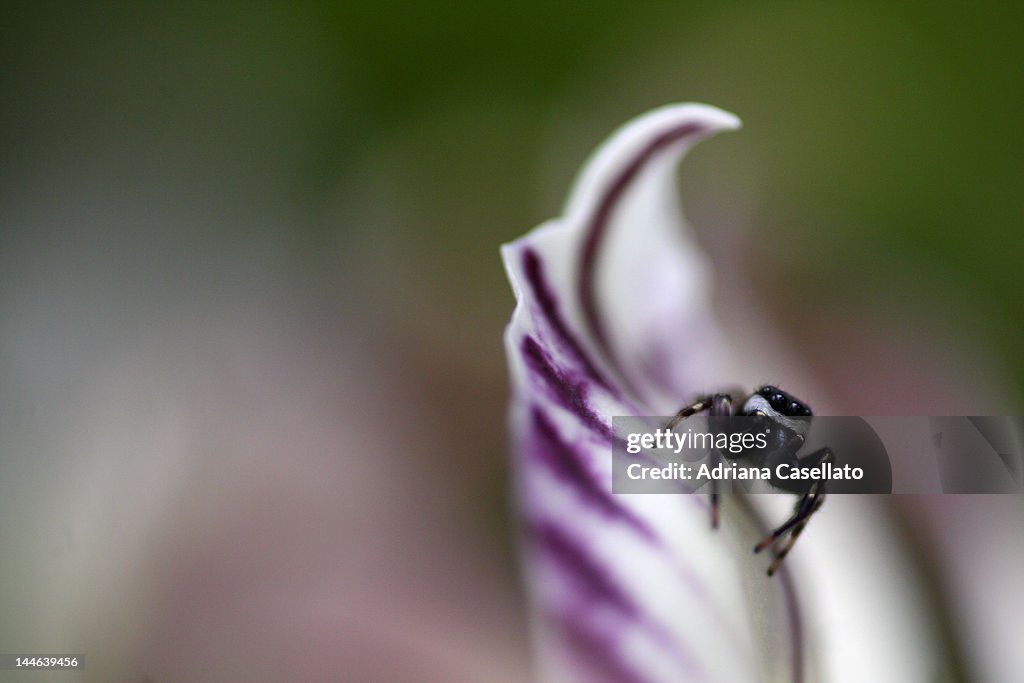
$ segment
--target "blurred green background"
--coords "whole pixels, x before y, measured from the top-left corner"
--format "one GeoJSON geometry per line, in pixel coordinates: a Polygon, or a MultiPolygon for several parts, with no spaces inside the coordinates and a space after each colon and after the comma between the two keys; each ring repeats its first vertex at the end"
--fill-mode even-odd
{"type": "MultiPolygon", "coordinates": [[[[505,366],[499,337],[513,305],[496,248],[559,211],[575,172],[594,147],[621,123],[650,108],[675,101],[705,101],[740,115],[746,128],[698,147],[680,173],[686,214],[719,267],[718,280],[759,307],[847,411],[863,413],[1020,413],[1024,406],[1024,274],[1023,12],[1018,3],[500,3],[470,3],[4,3],[0,32],[0,330],[0,414],[9,482],[48,457],[77,457],[57,437],[92,400],[103,368],[114,374],[128,347],[139,362],[202,372],[211,343],[230,361],[232,343],[274,329],[274,342],[323,370],[300,379],[324,394],[325,414],[365,416],[386,411],[392,424],[414,423],[416,449],[403,457],[447,483],[447,523],[461,524],[508,586],[514,584],[512,554],[505,537],[505,366]],[[380,395],[363,402],[360,387],[380,395]]],[[[36,495],[17,490],[5,502],[8,511],[30,510],[36,495]]],[[[8,521],[5,533],[30,546],[26,531],[8,521]]],[[[45,550],[35,547],[22,571],[30,575],[45,550]]]]}
{"type": "MultiPolygon", "coordinates": [[[[747,236],[751,283],[801,345],[818,347],[817,313],[830,320],[839,309],[892,318],[897,326],[921,330],[914,343],[951,342],[1009,373],[1008,392],[1019,409],[1024,398],[1024,360],[1017,337],[1024,324],[1022,141],[1022,17],[1018,4],[904,3],[587,3],[402,3],[375,5],[303,2],[268,6],[192,3],[6,6],[3,27],[3,253],[8,261],[42,242],[38,224],[48,225],[51,239],[117,242],[110,269],[153,268],[171,284],[201,276],[222,287],[231,279],[216,256],[267,244],[284,257],[282,277],[328,308],[353,306],[389,351],[413,346],[391,326],[434,329],[413,353],[464,369],[465,357],[437,352],[453,343],[486,366],[475,370],[500,380],[493,342],[511,303],[494,248],[559,210],[572,175],[592,148],[617,125],[648,108],[673,101],[705,101],[741,115],[746,129],[699,148],[684,171],[687,214],[704,234],[728,227],[747,236]],[[123,214],[88,223],[98,212],[89,194],[116,190],[123,214]]],[[[21,272],[7,263],[4,291],[18,291],[21,272]]]]}

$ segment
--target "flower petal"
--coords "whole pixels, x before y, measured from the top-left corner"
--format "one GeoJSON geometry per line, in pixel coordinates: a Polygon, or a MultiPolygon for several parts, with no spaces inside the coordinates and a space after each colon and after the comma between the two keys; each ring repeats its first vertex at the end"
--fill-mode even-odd
{"type": "Polygon", "coordinates": [[[675,190],[675,165],[689,146],[716,131],[738,127],[737,118],[705,105],[676,105],[656,110],[626,125],[602,146],[582,171],[563,217],[549,222],[501,250],[518,303],[505,335],[513,392],[510,421],[517,454],[516,477],[526,545],[524,564],[532,600],[542,671],[551,680],[622,681],[735,680],[799,680],[802,674],[798,611],[785,573],[773,582],[765,578],[762,564],[751,565],[753,541],[764,532],[745,506],[727,505],[721,531],[710,530],[707,505],[701,496],[611,495],[611,415],[669,414],[707,386],[716,386],[731,375],[708,304],[708,268],[684,230],[675,190]]]}
{"type": "Polygon", "coordinates": [[[606,378],[627,389],[651,412],[675,412],[681,399],[698,387],[723,381],[708,372],[725,361],[716,355],[718,331],[708,312],[709,268],[703,255],[695,249],[678,207],[675,168],[680,158],[695,143],[716,132],[739,127],[737,117],[707,105],[685,104],[662,107],[628,123],[594,154],[581,173],[562,218],[543,225],[525,237],[503,248],[503,256],[514,289],[527,288],[591,377],[607,387],[606,378]]]}

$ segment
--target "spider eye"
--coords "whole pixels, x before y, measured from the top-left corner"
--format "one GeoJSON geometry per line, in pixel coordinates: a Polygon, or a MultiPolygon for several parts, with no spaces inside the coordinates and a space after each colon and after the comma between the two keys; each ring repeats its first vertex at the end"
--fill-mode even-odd
{"type": "Polygon", "coordinates": [[[786,403],[786,398],[783,394],[779,393],[774,393],[769,399],[771,406],[777,410],[782,410],[786,403]]]}
{"type": "Polygon", "coordinates": [[[760,395],[766,398],[769,398],[776,393],[776,389],[769,385],[764,385],[759,391],[760,395]]]}
{"type": "Polygon", "coordinates": [[[789,405],[789,412],[793,415],[799,415],[803,413],[803,406],[795,401],[791,401],[789,405]]]}

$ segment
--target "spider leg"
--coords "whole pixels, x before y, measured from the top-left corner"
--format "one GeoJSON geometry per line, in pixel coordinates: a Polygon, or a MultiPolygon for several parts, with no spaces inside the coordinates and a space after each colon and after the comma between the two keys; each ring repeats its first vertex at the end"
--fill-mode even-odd
{"type": "MultiPolygon", "coordinates": [[[[717,529],[719,522],[719,502],[720,496],[718,488],[718,483],[717,479],[712,479],[711,483],[710,502],[711,525],[712,529],[717,529]]],[[[720,460],[716,449],[712,449],[715,461],[713,466],[717,466],[720,460]]]]}
{"type": "MultiPolygon", "coordinates": [[[[693,403],[679,410],[665,428],[669,430],[675,427],[680,421],[697,413],[708,410],[711,417],[727,417],[732,415],[732,400],[729,394],[716,394],[712,396],[705,396],[698,399],[693,403]]],[[[717,480],[711,480],[710,505],[711,527],[717,529],[719,521],[719,494],[717,480]]],[[[718,463],[720,456],[717,449],[712,448],[711,452],[714,464],[718,463]]]]}
{"type": "Polygon", "coordinates": [[[695,414],[704,411],[711,407],[713,399],[711,396],[705,396],[698,399],[693,403],[680,409],[666,426],[665,429],[671,430],[682,420],[695,414]]]}
{"type": "MultiPolygon", "coordinates": [[[[715,417],[730,417],[732,413],[732,398],[727,394],[717,394],[712,397],[709,413],[710,418],[709,423],[713,425],[715,417]]],[[[712,479],[710,498],[711,523],[712,529],[717,529],[719,521],[719,488],[717,479],[712,479]]],[[[713,466],[717,466],[721,460],[721,455],[716,447],[711,449],[711,454],[714,461],[713,466]]]]}
{"type": "MultiPolygon", "coordinates": [[[[825,498],[825,485],[823,479],[814,480],[797,502],[790,518],[758,543],[754,549],[754,553],[759,553],[789,531],[789,536],[784,544],[777,552],[767,572],[769,576],[773,575],[784,558],[790,551],[812,515],[820,508],[825,498]]],[[[827,462],[834,463],[834,455],[830,448],[826,447],[798,459],[800,466],[821,466],[827,462]]]]}
{"type": "Polygon", "coordinates": [[[798,523],[794,527],[787,540],[784,545],[780,548],[767,570],[768,576],[772,576],[781,564],[783,560],[792,548],[796,540],[802,532],[810,518],[811,514],[821,507],[825,496],[823,492],[816,500],[812,511],[798,523]]]}

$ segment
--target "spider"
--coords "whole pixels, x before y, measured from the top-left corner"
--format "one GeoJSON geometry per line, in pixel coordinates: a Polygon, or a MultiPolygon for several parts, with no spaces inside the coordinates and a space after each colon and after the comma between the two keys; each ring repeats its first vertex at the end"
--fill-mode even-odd
{"type": "MultiPolygon", "coordinates": [[[[756,467],[767,467],[772,471],[771,485],[800,496],[790,517],[755,546],[753,551],[758,554],[788,534],[781,547],[775,548],[775,556],[767,570],[769,577],[774,574],[804,529],[811,516],[822,506],[826,495],[824,479],[803,480],[778,478],[775,474],[777,466],[821,467],[826,463],[836,464],[832,449],[824,447],[803,456],[796,455],[804,444],[812,414],[809,406],[785,391],[771,385],[763,385],[743,400],[738,410],[734,410],[732,394],[718,393],[702,397],[679,410],[666,427],[669,431],[685,418],[707,411],[713,423],[715,418],[744,417],[760,418],[755,421],[743,420],[742,430],[749,431],[770,427],[768,449],[750,449],[737,453],[712,449],[713,457],[724,457],[745,462],[756,467]]],[[[719,499],[717,480],[711,479],[711,528],[717,528],[719,499]]]]}

